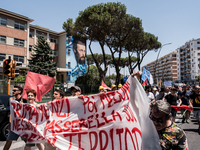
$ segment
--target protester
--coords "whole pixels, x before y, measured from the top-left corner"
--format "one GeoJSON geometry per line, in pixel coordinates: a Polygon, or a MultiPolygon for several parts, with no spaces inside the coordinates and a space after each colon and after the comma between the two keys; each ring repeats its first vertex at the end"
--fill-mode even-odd
{"type": "Polygon", "coordinates": [[[112,84],[111,87],[111,91],[113,91],[117,90],[117,88],[115,84],[112,84]]]}
{"type": "Polygon", "coordinates": [[[104,89],[104,87],[103,86],[99,86],[99,93],[101,94],[105,92],[104,89]]]}
{"type": "MultiPolygon", "coordinates": [[[[23,92],[23,88],[19,86],[14,86],[12,93],[14,97],[14,99],[11,98],[10,100],[15,100],[21,103],[27,103],[27,100],[21,98],[22,92],[23,92]]],[[[12,131],[10,130],[7,138],[6,143],[4,146],[3,150],[9,150],[12,143],[12,141],[17,141],[17,140],[19,137],[19,135],[18,135],[12,131]]],[[[26,142],[26,139],[22,137],[20,138],[26,142]]],[[[9,123],[9,127],[10,129],[10,125],[9,123]]]]}
{"type": "Polygon", "coordinates": [[[118,88],[119,90],[122,86],[122,84],[118,84],[118,88]]]}
{"type": "Polygon", "coordinates": [[[151,107],[151,111],[149,116],[150,118],[153,122],[158,133],[160,140],[160,145],[163,150],[188,150],[188,147],[186,135],[184,131],[173,123],[170,118],[171,118],[171,113],[170,115],[171,109],[171,107],[169,103],[165,101],[161,100],[157,100],[157,101],[152,102],[150,106],[151,107]]]}
{"type": "Polygon", "coordinates": [[[161,89],[158,95],[157,95],[155,100],[164,100],[166,95],[165,92],[165,88],[163,87],[161,87],[161,89]]]}
{"type": "Polygon", "coordinates": [[[152,92],[150,92],[151,87],[148,85],[146,86],[145,87],[145,91],[147,95],[148,99],[149,97],[149,102],[155,101],[155,100],[154,96],[152,92]]]}
{"type": "MultiPolygon", "coordinates": [[[[176,88],[172,87],[170,91],[170,94],[166,95],[165,98],[165,99],[170,105],[179,106],[180,106],[182,102],[180,98],[179,100],[179,97],[175,94],[176,92],[176,88]],[[179,101],[178,105],[177,104],[177,99],[179,101]]],[[[172,121],[175,122],[176,112],[176,111],[173,107],[171,110],[172,121]]]]}
{"type": "MultiPolygon", "coordinates": [[[[180,95],[182,103],[182,105],[190,106],[189,105],[189,101],[191,93],[192,92],[188,91],[186,86],[183,86],[182,89],[182,91],[180,95]]],[[[191,111],[187,110],[182,109],[181,112],[181,113],[183,116],[182,123],[184,123],[185,122],[185,118],[187,123],[189,123],[189,121],[190,112],[191,111]],[[184,112],[185,110],[185,115],[184,116],[184,112]]]]}
{"type": "Polygon", "coordinates": [[[159,93],[156,87],[154,87],[152,91],[152,92],[154,96],[154,100],[156,97],[159,93]]]}
{"type": "MultiPolygon", "coordinates": [[[[54,93],[53,94],[53,99],[51,100],[56,100],[64,98],[65,93],[63,93],[65,92],[60,89],[55,89],[54,93]]],[[[45,150],[56,150],[56,148],[52,146],[52,145],[47,142],[45,144],[45,150]]]]}
{"type": "Polygon", "coordinates": [[[165,89],[165,95],[171,94],[170,93],[170,89],[171,88],[167,87],[165,89]]]}
{"type": "Polygon", "coordinates": [[[65,95],[64,91],[63,91],[60,89],[55,89],[54,93],[53,94],[53,99],[51,100],[55,100],[64,98],[65,95]]]}
{"type": "MultiPolygon", "coordinates": [[[[199,107],[200,109],[200,88],[197,84],[197,86],[194,86],[196,87],[192,89],[194,90],[193,94],[190,95],[190,100],[189,101],[190,105],[189,106],[193,108],[194,107],[199,107]]],[[[198,109],[194,109],[193,112],[194,116],[197,120],[199,126],[198,128],[198,132],[200,135],[200,110],[198,109]]]]}
{"type": "MultiPolygon", "coordinates": [[[[31,89],[26,91],[27,95],[27,99],[30,105],[31,104],[37,106],[37,103],[35,102],[36,96],[37,94],[35,90],[31,89]]],[[[31,146],[32,147],[36,145],[37,146],[39,150],[44,150],[44,145],[41,143],[36,143],[38,144],[33,143],[29,143],[27,142],[25,146],[24,150],[31,150],[31,146]]]]}
{"type": "Polygon", "coordinates": [[[80,87],[76,86],[72,86],[71,89],[70,87],[71,93],[73,97],[76,96],[80,96],[81,95],[81,91],[80,87]]]}

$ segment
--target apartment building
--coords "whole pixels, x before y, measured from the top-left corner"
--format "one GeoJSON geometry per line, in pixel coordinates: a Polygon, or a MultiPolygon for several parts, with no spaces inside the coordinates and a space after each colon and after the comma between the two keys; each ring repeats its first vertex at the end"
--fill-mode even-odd
{"type": "Polygon", "coordinates": [[[176,51],[174,51],[160,58],[159,59],[147,64],[148,65],[142,66],[145,67],[151,72],[152,76],[153,74],[154,83],[160,84],[169,81],[173,81],[177,80],[177,66],[176,55],[176,51]]]}
{"type": "Polygon", "coordinates": [[[185,43],[184,45],[179,48],[176,49],[177,53],[177,76],[178,80],[187,84],[195,84],[196,82],[195,76],[199,76],[200,72],[199,66],[200,58],[200,39],[194,39],[190,41],[185,43]]]}
{"type": "MultiPolygon", "coordinates": [[[[67,68],[66,67],[66,32],[64,31],[59,33],[37,25],[33,25],[31,24],[34,20],[22,15],[2,9],[0,7],[0,72],[2,72],[3,62],[3,59],[5,59],[11,56],[11,59],[22,62],[22,66],[19,67],[20,70],[28,70],[28,60],[33,52],[33,47],[37,42],[38,35],[39,36],[44,35],[49,43],[56,57],[54,61],[57,63],[57,80],[61,81],[62,83],[66,83],[67,79],[67,73],[73,69],[67,68]]],[[[2,79],[2,73],[0,78],[2,79]]]]}

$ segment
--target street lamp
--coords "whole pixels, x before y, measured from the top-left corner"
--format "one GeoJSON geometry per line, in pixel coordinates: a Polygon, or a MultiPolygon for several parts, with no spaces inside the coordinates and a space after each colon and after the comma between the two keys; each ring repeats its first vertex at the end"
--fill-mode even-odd
{"type": "MultiPolygon", "coordinates": [[[[159,56],[160,53],[162,48],[163,47],[167,45],[173,44],[171,43],[168,43],[164,44],[160,47],[157,57],[155,65],[154,74],[156,80],[156,69],[157,63],[159,56]]],[[[157,84],[158,84],[158,83],[157,82],[157,84]]]]}

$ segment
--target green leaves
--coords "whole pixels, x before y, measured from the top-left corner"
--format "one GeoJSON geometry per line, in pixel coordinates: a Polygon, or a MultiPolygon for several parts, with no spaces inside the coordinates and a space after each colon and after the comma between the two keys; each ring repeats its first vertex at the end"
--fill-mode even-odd
{"type": "Polygon", "coordinates": [[[34,47],[34,52],[30,58],[32,58],[29,61],[30,67],[30,71],[33,72],[41,74],[51,76],[49,77],[54,77],[56,72],[55,62],[53,62],[53,59],[56,57],[51,54],[53,54],[52,50],[50,46],[46,40],[47,39],[43,36],[39,36],[41,37],[38,37],[38,41],[36,45],[34,47]]]}

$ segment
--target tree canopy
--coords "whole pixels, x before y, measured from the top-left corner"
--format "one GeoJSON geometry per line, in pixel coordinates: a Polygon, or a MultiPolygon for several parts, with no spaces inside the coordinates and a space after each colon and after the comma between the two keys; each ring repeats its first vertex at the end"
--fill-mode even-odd
{"type": "Polygon", "coordinates": [[[30,59],[29,58],[30,71],[33,72],[41,74],[51,76],[49,77],[54,77],[56,72],[56,63],[52,61],[55,57],[54,55],[53,57],[53,52],[49,44],[44,36],[39,36],[38,39],[37,43],[34,47],[33,51],[35,52],[33,53],[32,53],[30,59]]]}
{"type": "Polygon", "coordinates": [[[106,73],[108,69],[109,61],[107,61],[107,56],[108,52],[106,51],[105,46],[108,48],[111,55],[112,64],[116,71],[117,76],[116,79],[116,84],[120,83],[120,69],[122,61],[121,56],[123,52],[129,52],[129,64],[130,62],[129,68],[134,67],[133,64],[132,53],[135,53],[137,57],[137,61],[136,66],[141,64],[142,60],[149,50],[159,47],[159,45],[156,37],[150,34],[143,31],[142,22],[139,18],[135,17],[132,15],[126,13],[126,6],[117,1],[117,3],[113,2],[109,2],[107,3],[103,3],[87,7],[85,10],[79,12],[79,14],[74,23],[72,19],[67,19],[67,22],[63,22],[63,28],[68,34],[76,36],[80,38],[88,39],[89,43],[89,49],[94,62],[98,69],[100,78],[100,81],[104,80],[106,73]],[[96,42],[100,45],[101,49],[101,53],[103,62],[102,65],[99,61],[95,56],[92,49],[92,42],[96,42]],[[101,67],[103,64],[103,68],[101,67]]]}

